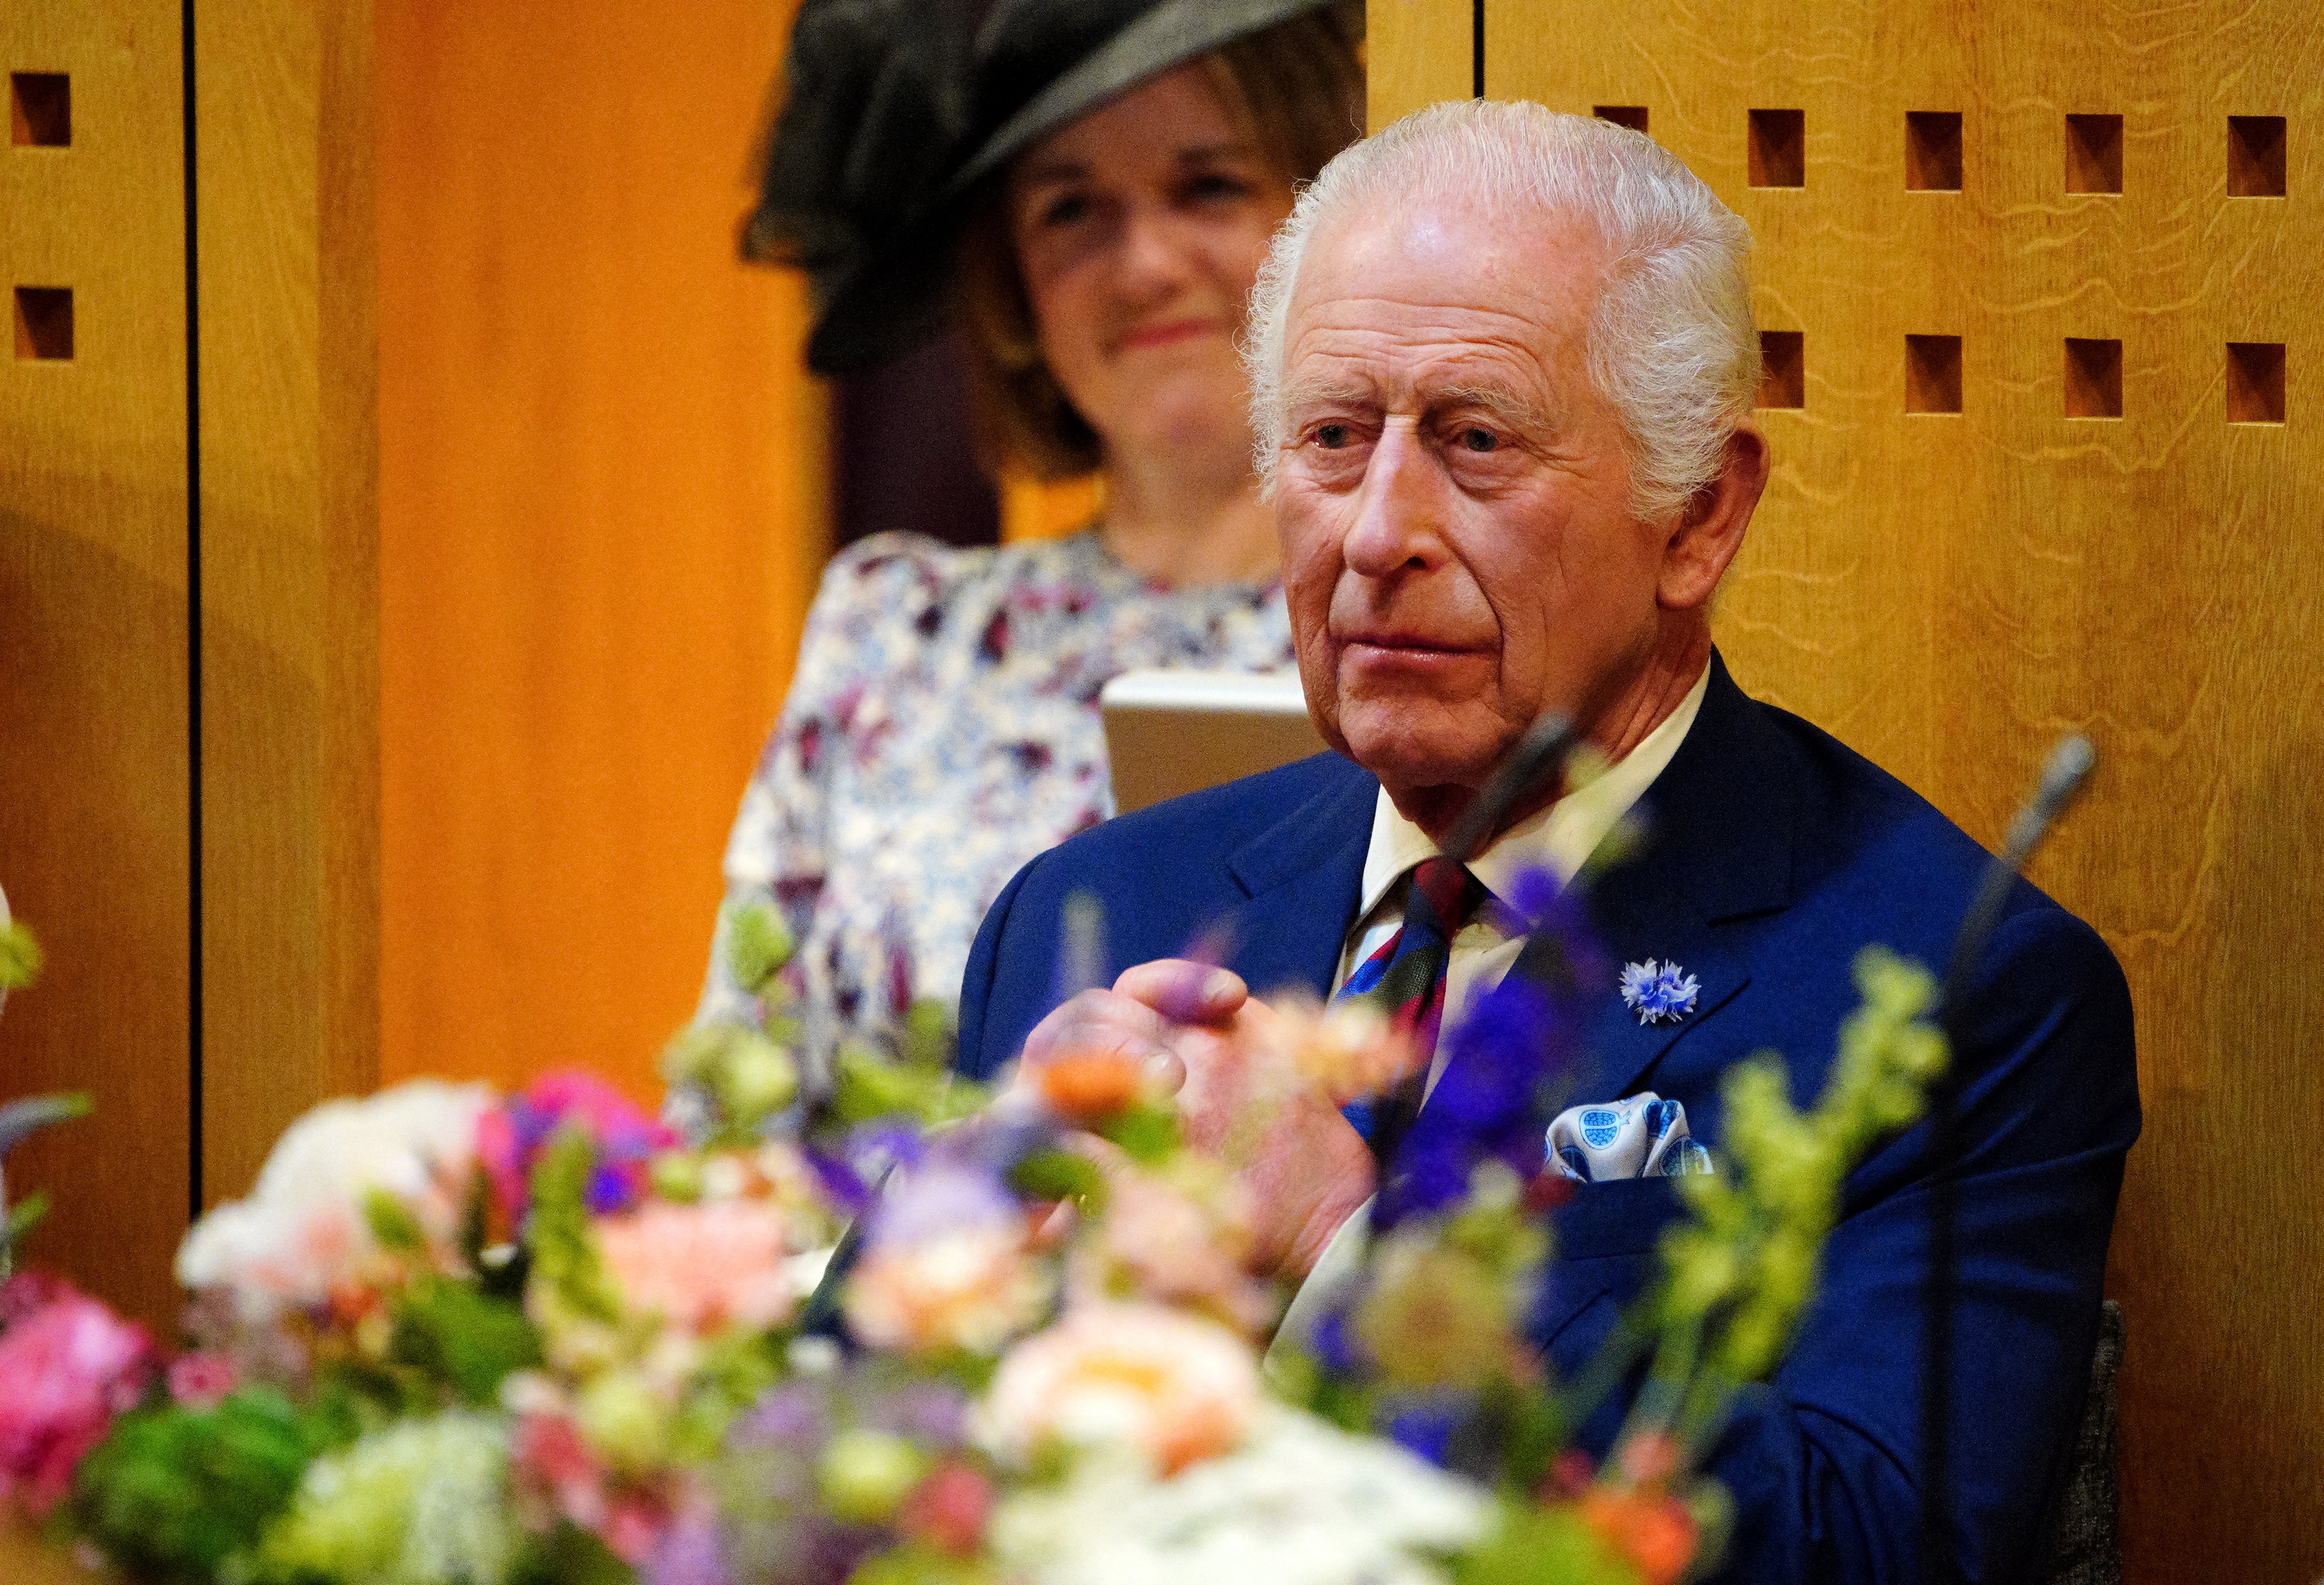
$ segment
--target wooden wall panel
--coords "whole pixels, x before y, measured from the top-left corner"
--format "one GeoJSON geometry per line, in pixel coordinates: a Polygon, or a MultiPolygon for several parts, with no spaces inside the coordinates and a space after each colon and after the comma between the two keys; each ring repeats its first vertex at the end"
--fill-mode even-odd
{"type": "Polygon", "coordinates": [[[282,1128],[320,1099],[372,1090],[379,1076],[377,512],[370,0],[238,0],[197,6],[199,307],[201,358],[204,1019],[202,1184],[206,1202],[244,1193],[282,1128]]]}
{"type": "Polygon", "coordinates": [[[50,952],[42,984],[12,999],[0,1026],[0,1097],[65,1088],[91,1091],[98,1114],[30,1143],[9,1163],[12,1191],[46,1187],[56,1206],[32,1254],[134,1314],[161,1323],[176,1310],[169,1266],[189,1211],[189,922],[186,391],[179,6],[171,0],[94,0],[72,6],[11,6],[0,12],[0,70],[69,73],[73,125],[69,148],[0,146],[0,312],[11,312],[16,286],[70,287],[75,327],[70,360],[31,360],[0,342],[0,883],[50,952]]]}
{"type": "Polygon", "coordinates": [[[583,0],[482,7],[452,0],[378,0],[384,1076],[438,1071],[514,1082],[558,1062],[598,1064],[654,1096],[653,1055],[694,1007],[720,890],[719,856],[746,777],[779,706],[823,554],[820,392],[798,370],[805,312],[797,280],[736,263],[733,240],[749,199],[748,157],[791,7],[725,0],[673,8],[583,0]]]}
{"type": "Polygon", "coordinates": [[[1908,779],[1990,843],[2059,731],[2086,729],[2103,754],[2096,789],[2037,863],[2035,879],[2102,929],[2129,972],[2139,1018],[2146,1134],[2131,1159],[2108,1283],[2130,1322],[2122,1390],[2126,1558],[2133,1579],[2314,1580],[2324,1556],[2324,1159],[2297,1144],[2324,1110],[2324,981],[2301,955],[2324,929],[2324,889],[2307,857],[2324,824],[2324,619],[2310,591],[2324,576],[2324,321],[2312,266],[2324,237],[2324,17],[2299,3],[1990,6],[1945,0],[1892,5],[1491,0],[1486,42],[1489,89],[1578,112],[1630,105],[1752,225],[1758,241],[1756,307],[1763,327],[1803,336],[1805,406],[1764,414],[1777,472],[1720,612],[1720,641],[1746,686],[1819,722],[1908,779]],[[2287,117],[2286,197],[2230,196],[2228,116],[2287,117]],[[2228,343],[2283,346],[2285,423],[2229,422],[2228,343]],[[1961,413],[1907,414],[1906,336],[1961,337],[1961,413]],[[1960,115],[1961,191],[1906,191],[1906,114],[1960,115]],[[2122,116],[2121,193],[2067,192],[2067,116],[2122,116]],[[1803,114],[1804,185],[1753,188],[1748,150],[1751,110],[1803,114]],[[2120,418],[2070,416],[2067,338],[2121,343],[2120,418]]]}
{"type": "Polygon", "coordinates": [[[1475,0],[1369,0],[1366,10],[1366,58],[1369,124],[1373,132],[1410,110],[1441,100],[1471,97],[1475,69],[1475,0]]]}

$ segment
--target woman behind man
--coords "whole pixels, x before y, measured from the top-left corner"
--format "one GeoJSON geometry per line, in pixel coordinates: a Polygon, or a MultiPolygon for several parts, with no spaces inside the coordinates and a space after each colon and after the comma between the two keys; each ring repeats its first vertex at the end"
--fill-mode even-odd
{"type": "MultiPolygon", "coordinates": [[[[993,898],[1023,862],[1111,812],[1097,696],[1106,679],[1137,667],[1276,671],[1292,665],[1272,525],[1253,476],[1236,342],[1250,284],[1294,190],[1362,129],[1357,14],[1328,0],[999,0],[968,62],[950,8],[916,0],[808,0],[793,37],[789,93],[768,154],[765,198],[745,237],[746,255],[807,268],[818,305],[809,365],[829,374],[880,360],[957,320],[966,332],[980,450],[989,466],[1048,479],[1098,472],[1106,502],[1102,521],[1067,539],[961,552],[908,533],[875,536],[835,559],[813,606],[789,698],[747,791],[726,853],[727,903],[771,901],[792,931],[807,1050],[890,1029],[915,999],[953,1003],[973,933],[993,898]]],[[[721,925],[700,1016],[748,1018],[754,1009],[726,972],[721,925]]],[[[905,436],[841,438],[852,447],[911,446],[905,436]]]]}

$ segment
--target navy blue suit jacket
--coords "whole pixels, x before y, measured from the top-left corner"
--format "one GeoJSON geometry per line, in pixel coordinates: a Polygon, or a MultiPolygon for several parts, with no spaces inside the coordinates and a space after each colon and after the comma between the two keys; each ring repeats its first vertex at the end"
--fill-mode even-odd
{"type": "MultiPolygon", "coordinates": [[[[1950,942],[1987,855],[1913,791],[1810,723],[1742,696],[1715,656],[1706,700],[1680,751],[1641,803],[1652,833],[1641,856],[1603,875],[1591,897],[1594,922],[1616,962],[1674,959],[1702,982],[1697,1009],[1676,1026],[1644,1027],[1610,998],[1575,1101],[1608,1100],[1647,1089],[1683,1101],[1697,1138],[1719,1137],[1721,1073],[1737,1059],[1772,1047],[1789,1063],[1795,1104],[1813,1101],[1856,995],[1849,968],[1859,947],[1877,942],[1942,972],[1950,942]]],[[[2139,1130],[2130,1000],[2119,967],[2096,934],[2030,885],[2018,882],[1980,966],[1955,1068],[1962,1076],[1952,1484],[1963,1579],[2018,1578],[2063,1472],[2096,1335],[2101,1278],[2125,1155],[2139,1130]]],[[[1102,824],[1026,865],[985,918],[966,968],[961,1012],[961,1066],[985,1075],[1010,1058],[1055,1000],[1061,904],[1077,889],[1099,898],[1115,967],[1179,954],[1202,933],[1226,930],[1224,961],[1259,991],[1296,984],[1325,994],[1356,911],[1378,782],[1345,759],[1325,755],[1102,824]]],[[[1818,1295],[1776,1378],[1747,1392],[1713,1463],[1739,1506],[1729,1576],[1784,1581],[1919,1580],[1923,1281],[1927,1264],[1926,1138],[1918,1128],[1881,1147],[1850,1175],[1818,1295]]],[[[1540,1340],[1561,1371],[1578,1368],[1648,1276],[1655,1237],[1677,1210],[1667,1179],[1590,1184],[1556,1213],[1558,1258],[1540,1340]]],[[[1602,1449],[1618,1404],[1582,1436],[1602,1449]]]]}

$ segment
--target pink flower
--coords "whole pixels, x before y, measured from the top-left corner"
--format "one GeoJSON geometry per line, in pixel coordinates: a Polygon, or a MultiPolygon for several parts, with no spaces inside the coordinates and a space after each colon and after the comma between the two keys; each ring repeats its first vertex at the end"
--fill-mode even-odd
{"type": "Polygon", "coordinates": [[[1417,1066],[1423,1055],[1406,1033],[1400,1032],[1370,998],[1348,998],[1320,1005],[1306,998],[1285,997],[1272,1003],[1276,1016],[1262,1036],[1304,1077],[1324,1092],[1335,1106],[1390,1091],[1417,1066]]]}
{"type": "Polygon", "coordinates": [[[992,1481],[976,1467],[956,1459],[944,1461],[925,1477],[906,1502],[899,1526],[908,1535],[943,1552],[963,1558],[975,1554],[997,1498],[992,1481]]]}
{"type": "Polygon", "coordinates": [[[1273,1318],[1273,1304],[1266,1289],[1249,1276],[1243,1263],[1250,1246],[1248,1229],[1231,1183],[1207,1184],[1185,1173],[1173,1176],[1126,1166],[1108,1175],[1105,1210],[1094,1240],[1077,1251],[1073,1289],[1093,1297],[1132,1294],[1197,1309],[1249,1334],[1258,1334],[1273,1318]]]}
{"type": "Polygon", "coordinates": [[[1230,1451],[1246,1437],[1261,1404],[1261,1387],[1256,1354],[1240,1338],[1214,1323],[1148,1304],[1097,1304],[1075,1308],[1056,1325],[1024,1341],[1004,1356],[982,1407],[989,1435],[1000,1452],[1021,1461],[1051,1439],[1079,1445],[1119,1445],[1137,1449],[1166,1477],[1193,1462],[1230,1451]]]}
{"type": "Polygon", "coordinates": [[[512,1488],[530,1525],[544,1530],[561,1518],[594,1533],[604,1523],[606,1508],[604,1471],[567,1415],[553,1410],[535,1410],[517,1414],[511,1440],[512,1488]]]}
{"type": "Polygon", "coordinates": [[[171,1399],[181,1405],[200,1409],[213,1408],[239,1384],[237,1370],[232,1359],[222,1353],[197,1350],[185,1353],[170,1363],[166,1378],[171,1399]]]}
{"type": "Polygon", "coordinates": [[[629,1209],[642,1193],[651,1156],[678,1144],[677,1133],[635,1107],[622,1092],[591,1074],[562,1070],[544,1075],[524,1092],[479,1118],[476,1149],[493,1183],[496,1199],[512,1224],[521,1221],[529,1203],[529,1177],[541,1152],[559,1128],[570,1124],[585,1129],[596,1147],[596,1165],[589,1184],[590,1209],[603,1213],[629,1209]]]}
{"type": "Polygon", "coordinates": [[[762,1331],[779,1324],[789,1316],[798,1296],[786,1268],[785,1216],[780,1207],[761,1200],[719,1200],[692,1205],[654,1201],[626,1215],[602,1219],[595,1223],[596,1239],[608,1270],[632,1311],[657,1313],[672,1328],[704,1336],[732,1324],[762,1331]]]}
{"type": "Polygon", "coordinates": [[[954,1349],[989,1354],[1038,1319],[1052,1293],[1047,1273],[1029,1250],[1026,1218],[1021,1207],[990,1175],[947,1163],[936,1163],[908,1175],[872,1214],[863,1253],[848,1279],[844,1304],[852,1333],[871,1348],[914,1352],[954,1349]]]}
{"type": "Polygon", "coordinates": [[[104,1438],[115,1416],[137,1405],[152,1376],[154,1362],[152,1341],[143,1327],[123,1321],[103,1304],[60,1284],[53,1301],[14,1320],[0,1336],[0,1490],[12,1495],[34,1516],[44,1516],[66,1493],[79,1459],[104,1438]]]}

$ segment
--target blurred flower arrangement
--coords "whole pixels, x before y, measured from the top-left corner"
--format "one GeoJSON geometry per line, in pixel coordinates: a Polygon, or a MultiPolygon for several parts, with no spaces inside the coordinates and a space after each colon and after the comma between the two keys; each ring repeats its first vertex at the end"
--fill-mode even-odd
{"type": "MultiPolygon", "coordinates": [[[[1567,946],[1555,984],[1504,981],[1447,1037],[1455,1055],[1373,1210],[1363,1271],[1299,1338],[1276,1337],[1290,1286],[1255,1273],[1251,1208],[1223,1161],[1186,1144],[1174,1101],[1124,1057],[1072,1050],[991,1093],[951,1076],[941,1021],[917,1012],[890,1051],[847,1050],[823,1072],[795,1061],[780,972],[790,950],[771,914],[747,911],[729,923],[736,977],[762,998],[761,1026],[689,1029],[668,1051],[669,1120],[655,1120],[588,1074],[555,1074],[517,1096],[426,1081],[318,1108],[284,1134],[250,1196],[204,1217],[181,1246],[177,1274],[193,1295],[175,1352],[55,1279],[25,1273],[0,1286],[0,1495],[52,1538],[140,1580],[264,1585],[1119,1585],[1189,1578],[1305,1583],[1674,1581],[1717,1558],[1723,1500],[1699,1470],[1733,1388],[1772,1370],[1809,1295],[1844,1171],[1873,1138],[1908,1121],[1943,1056],[1924,972],[1870,951],[1826,1095],[1802,1114],[1772,1062],[1732,1074],[1718,1171],[1674,1180],[1691,1212],[1665,1238],[1664,1276],[1597,1363],[1566,1384],[1551,1379],[1526,1327],[1551,1252],[1543,1210],[1572,1187],[1537,1159],[1591,1003],[1613,986],[1554,883],[1537,879],[1519,903],[1567,946]],[[1569,1440],[1596,1401],[1643,1368],[1647,1384],[1608,1458],[1596,1465],[1569,1440]]],[[[1284,1007],[1250,1035],[1237,1129],[1267,1130],[1301,1100],[1339,1103],[1394,1087],[1416,1060],[1376,1008],[1284,1007]]]]}

